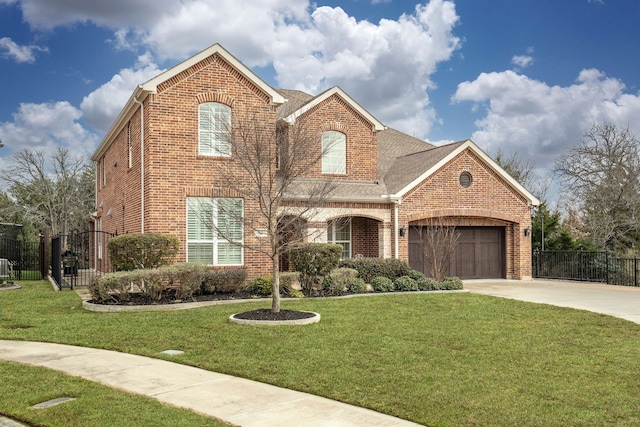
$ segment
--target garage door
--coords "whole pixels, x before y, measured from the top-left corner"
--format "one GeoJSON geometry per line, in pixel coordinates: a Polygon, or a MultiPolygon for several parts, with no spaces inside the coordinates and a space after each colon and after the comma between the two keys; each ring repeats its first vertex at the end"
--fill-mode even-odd
{"type": "MultiPolygon", "coordinates": [[[[447,276],[456,276],[462,279],[497,278],[505,278],[505,231],[504,227],[455,227],[460,234],[457,245],[450,259],[447,276]]],[[[423,232],[421,240],[421,228],[411,226],[409,236],[409,262],[411,267],[429,276],[429,260],[425,260],[422,239],[427,238],[423,232]]]]}

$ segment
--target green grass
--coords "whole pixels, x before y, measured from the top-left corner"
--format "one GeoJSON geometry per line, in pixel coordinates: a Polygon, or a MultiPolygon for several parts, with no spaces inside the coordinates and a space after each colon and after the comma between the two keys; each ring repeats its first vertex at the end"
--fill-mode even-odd
{"type": "Polygon", "coordinates": [[[220,427],[228,425],[186,410],[164,405],[153,399],[117,390],[89,381],[67,375],[48,369],[9,363],[0,362],[0,376],[2,380],[0,390],[0,414],[30,425],[70,427],[77,426],[182,426],[186,427],[197,426],[216,426],[220,427]],[[55,399],[61,397],[70,397],[74,400],[42,409],[34,409],[33,405],[55,399]]]}
{"type": "Polygon", "coordinates": [[[304,326],[249,327],[228,323],[228,315],[268,305],[264,302],[216,306],[175,312],[117,313],[97,313],[84,311],[76,294],[69,291],[54,293],[46,282],[29,282],[21,290],[0,292],[0,338],[45,341],[104,348],[155,357],[168,348],[186,351],[170,360],[329,397],[431,426],[459,426],[640,425],[640,325],[595,313],[470,294],[409,294],[341,299],[307,299],[283,302],[283,307],[321,312],[321,323],[304,326]]]}

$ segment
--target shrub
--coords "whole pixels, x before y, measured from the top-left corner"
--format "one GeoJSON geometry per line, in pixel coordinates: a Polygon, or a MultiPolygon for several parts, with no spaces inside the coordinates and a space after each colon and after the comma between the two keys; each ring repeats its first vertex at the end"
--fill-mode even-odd
{"type": "Polygon", "coordinates": [[[247,288],[248,292],[255,293],[261,295],[267,296],[272,294],[273,285],[273,281],[272,277],[268,276],[262,276],[264,277],[259,277],[255,279],[251,282],[247,288]]]}
{"type": "Polygon", "coordinates": [[[375,292],[390,292],[394,290],[394,285],[392,280],[387,277],[383,276],[376,276],[369,282],[375,292]]]}
{"type": "Polygon", "coordinates": [[[93,301],[100,303],[107,303],[108,301],[121,302],[125,302],[130,300],[130,291],[132,287],[132,276],[130,272],[115,272],[96,277],[92,281],[89,285],[88,289],[91,295],[93,301]]]}
{"type": "Polygon", "coordinates": [[[402,276],[398,278],[394,281],[394,286],[397,291],[416,291],[419,289],[416,280],[407,275],[406,276],[402,276]]]}
{"type": "Polygon", "coordinates": [[[297,243],[290,246],[288,252],[290,262],[295,271],[300,272],[300,284],[303,290],[308,292],[312,292],[315,286],[334,269],[338,266],[339,260],[342,253],[342,246],[336,244],[314,243],[297,243]]]}
{"type": "Polygon", "coordinates": [[[359,277],[369,283],[377,276],[383,276],[393,280],[404,275],[408,275],[411,269],[406,262],[397,259],[369,258],[362,258],[358,259],[345,259],[340,262],[341,267],[355,268],[359,273],[359,277]]]}
{"type": "Polygon", "coordinates": [[[323,280],[323,289],[330,295],[341,295],[356,279],[358,274],[358,270],[347,268],[336,268],[323,280]]]}
{"type": "Polygon", "coordinates": [[[361,278],[358,277],[351,283],[347,286],[347,290],[350,292],[355,293],[366,293],[367,291],[367,287],[365,281],[361,278]]]}
{"type": "Polygon", "coordinates": [[[203,294],[222,293],[227,293],[238,292],[243,289],[247,276],[246,270],[241,268],[229,269],[208,271],[204,274],[201,286],[201,291],[203,294]]]}
{"type": "Polygon", "coordinates": [[[290,292],[298,290],[295,288],[300,286],[300,272],[281,272],[279,275],[280,285],[281,289],[287,289],[289,294],[292,296],[290,292]]]}
{"type": "Polygon", "coordinates": [[[463,282],[457,277],[447,277],[443,280],[441,289],[446,290],[458,290],[463,289],[463,282]]]}
{"type": "Polygon", "coordinates": [[[171,264],[174,260],[179,250],[179,240],[177,237],[152,233],[133,233],[112,237],[108,244],[108,249],[114,271],[131,271],[135,269],[151,269],[171,264]]]}
{"type": "MultiPolygon", "coordinates": [[[[253,280],[247,288],[249,292],[261,295],[268,296],[272,295],[273,287],[273,278],[270,276],[262,276],[253,280]]],[[[298,274],[288,274],[282,273],[279,275],[280,281],[280,294],[297,298],[299,298],[303,296],[301,292],[291,287],[298,274]]]]}
{"type": "Polygon", "coordinates": [[[440,284],[432,278],[428,278],[423,276],[423,277],[417,280],[418,288],[421,291],[429,291],[436,290],[440,288],[440,284]]]}
{"type": "Polygon", "coordinates": [[[174,298],[177,300],[191,298],[200,292],[203,279],[208,269],[205,265],[192,263],[179,263],[172,266],[164,267],[157,270],[164,276],[164,280],[167,284],[167,288],[174,291],[174,298]]]}
{"type": "Polygon", "coordinates": [[[415,270],[411,269],[408,273],[407,275],[413,279],[417,281],[421,280],[421,279],[425,278],[425,276],[422,272],[415,270]]]}

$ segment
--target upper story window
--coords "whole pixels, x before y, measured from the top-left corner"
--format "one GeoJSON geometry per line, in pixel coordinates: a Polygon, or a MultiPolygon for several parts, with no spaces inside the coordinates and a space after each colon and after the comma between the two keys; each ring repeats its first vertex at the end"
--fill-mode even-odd
{"type": "Polygon", "coordinates": [[[346,135],[340,132],[334,131],[327,131],[322,134],[322,173],[331,174],[346,174],[346,135]]]}
{"type": "Polygon", "coordinates": [[[131,168],[132,166],[132,150],[133,144],[132,125],[130,121],[128,124],[127,131],[128,151],[128,167],[131,168]]]}
{"type": "Polygon", "coordinates": [[[199,154],[203,155],[224,156],[231,156],[231,144],[229,139],[231,128],[231,109],[226,105],[219,103],[212,102],[199,104],[199,154]]]}

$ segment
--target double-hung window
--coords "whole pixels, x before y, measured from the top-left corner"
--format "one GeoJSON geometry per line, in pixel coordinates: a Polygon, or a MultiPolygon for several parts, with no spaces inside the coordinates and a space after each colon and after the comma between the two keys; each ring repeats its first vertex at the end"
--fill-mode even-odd
{"type": "Polygon", "coordinates": [[[343,248],[341,259],[351,258],[351,222],[350,218],[342,218],[334,220],[328,222],[328,233],[327,242],[341,245],[343,248]]]}
{"type": "Polygon", "coordinates": [[[187,261],[211,265],[243,265],[243,200],[235,198],[217,198],[189,197],[187,201],[187,261]]]}
{"type": "Polygon", "coordinates": [[[346,174],[346,135],[340,132],[334,131],[327,131],[322,134],[322,173],[329,174],[346,174]]]}
{"type": "Polygon", "coordinates": [[[199,104],[199,154],[203,155],[222,156],[231,156],[231,151],[230,135],[231,133],[231,109],[226,105],[219,103],[212,102],[199,104]]]}

